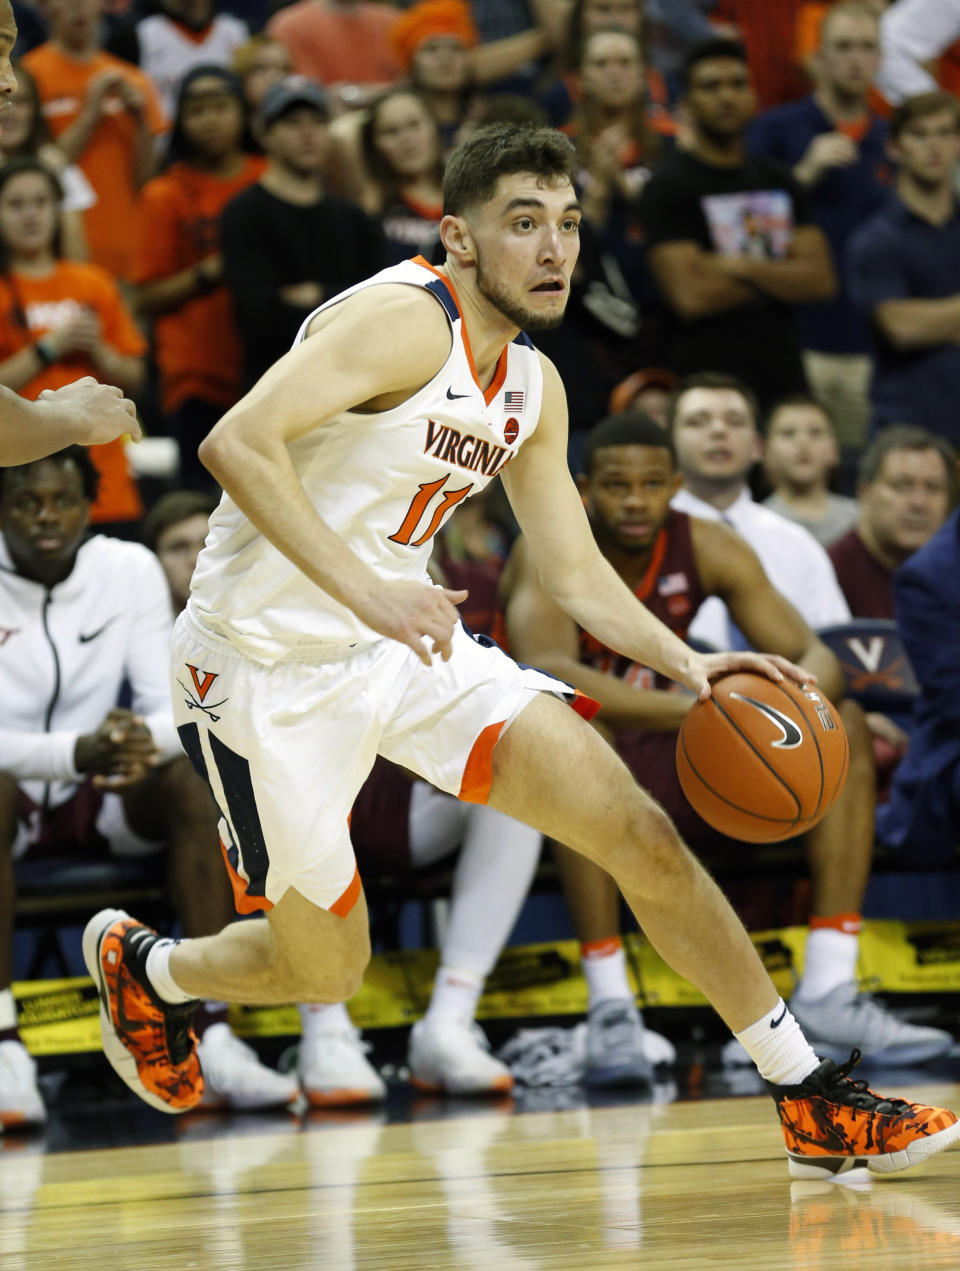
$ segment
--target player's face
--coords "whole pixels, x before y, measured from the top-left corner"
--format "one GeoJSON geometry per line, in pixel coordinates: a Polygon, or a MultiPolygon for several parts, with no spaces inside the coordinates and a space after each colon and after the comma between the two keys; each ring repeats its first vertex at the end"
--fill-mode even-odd
{"type": "Polygon", "coordinates": [[[389,99],[378,110],[373,135],[374,145],[392,172],[400,179],[409,179],[429,171],[437,165],[439,145],[437,128],[424,103],[415,96],[403,94],[389,99]]]}
{"type": "Polygon", "coordinates": [[[720,57],[703,60],[692,68],[685,100],[694,124],[708,136],[724,139],[739,135],[744,129],[754,111],[755,101],[746,64],[736,58],[720,57]]]}
{"type": "Polygon", "coordinates": [[[584,95],[611,109],[626,107],[638,101],[643,92],[643,69],[639,46],[635,38],[627,33],[606,30],[587,39],[581,64],[581,84],[584,95]]]}
{"type": "Polygon", "coordinates": [[[949,510],[949,488],[944,459],[937,450],[893,449],[886,455],[879,474],[874,481],[860,490],[862,515],[879,543],[896,553],[911,553],[927,542],[945,520],[949,510]]]}
{"type": "Polygon", "coordinates": [[[898,138],[890,142],[890,153],[897,163],[919,184],[935,188],[950,180],[960,153],[960,130],[955,112],[949,108],[915,120],[902,130],[898,138]]]}
{"type": "Polygon", "coordinates": [[[51,182],[41,173],[29,171],[19,174],[8,180],[0,194],[0,238],[9,251],[17,255],[35,256],[51,250],[58,220],[58,211],[51,182]]]}
{"type": "Polygon", "coordinates": [[[209,529],[208,517],[202,513],[197,513],[166,528],[158,537],[155,551],[167,578],[175,608],[182,609],[189,596],[190,582],[209,529]]]}
{"type": "Polygon", "coordinates": [[[676,404],[673,438],[676,447],[678,467],[683,474],[703,482],[727,485],[745,477],[759,457],[760,444],[749,405],[736,389],[695,388],[684,393],[676,404]]]}
{"type": "Polygon", "coordinates": [[[8,110],[17,87],[17,82],[10,59],[17,36],[17,27],[9,0],[0,0],[0,113],[8,110]]]}
{"type": "Polygon", "coordinates": [[[591,475],[580,478],[580,488],[595,535],[601,546],[614,546],[628,553],[644,553],[652,546],[668,515],[670,500],[683,480],[674,468],[670,452],[667,448],[629,444],[604,447],[596,452],[591,475]]]}
{"type": "Polygon", "coordinates": [[[475,248],[476,278],[478,290],[513,326],[530,331],[549,329],[560,325],[569,297],[570,279],[579,251],[580,207],[572,186],[566,180],[552,185],[542,183],[535,174],[520,173],[501,177],[492,198],[467,217],[475,248]]]}
{"type": "Polygon", "coordinates": [[[72,461],[60,462],[43,460],[22,468],[12,470],[0,476],[0,529],[13,562],[20,572],[31,578],[43,579],[53,572],[67,572],[88,526],[91,505],[84,495],[81,472],[72,461]]]}
{"type": "Polygon", "coordinates": [[[810,486],[826,482],[831,470],[840,461],[835,436],[828,420],[816,406],[796,404],[782,407],[770,421],[764,445],[764,466],[773,485],[785,479],[799,486],[810,486]]]}
{"type": "Polygon", "coordinates": [[[879,30],[877,22],[864,14],[842,13],[827,22],[818,56],[818,72],[826,83],[848,97],[866,96],[876,74],[879,63],[879,30]]]}
{"type": "Polygon", "coordinates": [[[181,109],[181,122],[184,131],[196,153],[210,159],[218,159],[234,151],[239,147],[244,125],[243,112],[240,102],[219,77],[199,77],[193,82],[181,109]]]}

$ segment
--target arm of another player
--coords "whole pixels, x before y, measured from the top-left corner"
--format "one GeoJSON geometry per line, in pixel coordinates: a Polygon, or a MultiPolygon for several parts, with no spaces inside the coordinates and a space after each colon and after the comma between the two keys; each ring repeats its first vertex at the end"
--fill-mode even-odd
{"type": "Polygon", "coordinates": [[[786,597],[773,586],[755,552],[741,536],[725,525],[692,518],[691,530],[698,571],[705,590],[723,600],[733,620],[751,645],[786,657],[816,675],[818,683],[827,696],[836,701],[844,696],[844,681],[838,661],[786,597]]]}
{"type": "Polygon", "coordinates": [[[613,728],[644,728],[658,730],[673,730],[679,727],[694,699],[678,692],[634,687],[615,675],[605,673],[580,661],[577,628],[572,619],[560,609],[541,584],[532,556],[523,539],[518,539],[512,553],[509,568],[509,585],[505,605],[505,618],[510,651],[520,661],[540,667],[602,703],[599,718],[613,728]]]}
{"type": "Polygon", "coordinates": [[[44,390],[36,402],[28,401],[0,385],[0,466],[14,466],[34,461],[72,444],[89,445],[104,444],[128,433],[137,442],[142,436],[133,402],[125,398],[119,388],[99,383],[91,377],[85,377],[58,390],[44,390]]]}
{"type": "Polygon", "coordinates": [[[541,355],[544,373],[543,403],[538,428],[510,465],[503,470],[503,483],[545,588],[560,608],[605,645],[684,684],[705,700],[710,694],[709,679],[733,669],[754,670],[778,680],[787,674],[801,681],[813,678],[784,659],[755,654],[726,653],[706,655],[695,652],[649,612],[625,585],[597,547],[579,494],[566,464],[567,417],[564,391],[557,370],[541,355]]]}
{"type": "Polygon", "coordinates": [[[291,443],[351,408],[368,404],[375,410],[399,404],[436,376],[449,354],[451,336],[448,321],[434,298],[406,285],[384,285],[363,290],[312,320],[309,337],[282,357],[213,429],[199,446],[199,458],[258,530],[320,588],[345,605],[374,630],[408,645],[428,666],[431,660],[422,638],[432,639],[434,649],[449,657],[451,635],[459,616],[454,606],[467,596],[414,582],[384,581],[326,525],[309,501],[287,448],[291,443]]]}

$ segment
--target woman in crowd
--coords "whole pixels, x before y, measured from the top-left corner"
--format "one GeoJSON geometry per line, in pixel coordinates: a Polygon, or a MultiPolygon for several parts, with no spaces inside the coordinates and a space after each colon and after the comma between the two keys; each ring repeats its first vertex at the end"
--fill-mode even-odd
{"type": "MultiPolygon", "coordinates": [[[[112,277],[97,265],[63,259],[60,233],[62,189],[56,176],[39,160],[26,156],[8,159],[0,169],[0,383],[34,401],[44,389],[55,389],[87,375],[118,386],[129,396],[136,397],[143,381],[146,344],[135,324],[112,277]]],[[[91,449],[91,455],[101,475],[100,492],[91,517],[95,523],[111,523],[115,532],[139,520],[143,510],[134,479],[128,467],[121,440],[91,449]]]]}
{"type": "Polygon", "coordinates": [[[389,265],[419,254],[431,261],[439,243],[439,225],[442,213],[442,183],[443,167],[440,155],[440,132],[424,100],[411,90],[399,89],[388,92],[371,107],[361,127],[361,145],[365,168],[366,188],[362,202],[366,210],[379,219],[387,244],[389,265]]]}
{"type": "Polygon", "coordinates": [[[245,152],[246,112],[239,78],[217,65],[204,65],[189,71],[181,85],[166,170],[144,188],[139,244],[134,273],[138,311],[153,320],[155,353],[159,374],[160,402],[167,429],[180,446],[182,483],[190,488],[204,488],[211,480],[195,455],[200,441],[240,393],[242,352],[227,288],[223,285],[223,264],[219,248],[219,221],[224,205],[261,176],[266,161],[245,152]]]}
{"type": "Polygon", "coordinates": [[[233,59],[233,69],[240,82],[250,118],[254,119],[267,90],[291,74],[293,69],[290,53],[284,44],[268,35],[262,33],[252,37],[236,50],[233,59]]]}
{"type": "Polygon", "coordinates": [[[54,143],[41,110],[36,83],[32,75],[20,64],[14,68],[17,84],[16,91],[4,116],[0,138],[0,162],[14,156],[33,156],[49,168],[59,179],[64,191],[61,222],[64,259],[87,260],[89,258],[82,214],[96,202],[96,194],[81,169],[69,163],[61,149],[54,143]]]}

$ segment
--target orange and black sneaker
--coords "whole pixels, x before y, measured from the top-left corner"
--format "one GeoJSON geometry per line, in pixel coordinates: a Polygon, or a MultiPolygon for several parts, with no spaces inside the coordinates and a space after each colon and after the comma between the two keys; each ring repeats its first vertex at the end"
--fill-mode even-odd
{"type": "Polygon", "coordinates": [[[849,1073],[860,1060],[861,1051],[854,1049],[848,1061],[840,1065],[826,1059],[801,1083],[792,1087],[765,1083],[776,1101],[785,1140],[791,1176],[802,1179],[828,1178],[861,1166],[877,1173],[897,1173],[930,1158],[960,1139],[960,1122],[952,1111],[879,1095],[869,1089],[866,1082],[849,1080],[849,1073]]]}
{"type": "Polygon", "coordinates": [[[118,910],[105,908],[87,922],[82,940],[84,961],[99,991],[102,1045],[107,1058],[122,1080],[149,1105],[168,1113],[182,1113],[195,1107],[201,1100],[204,1088],[195,1036],[190,1024],[197,1005],[195,1001],[173,1006],[159,998],[149,983],[145,968],[146,954],[159,937],[155,931],[118,910]]]}

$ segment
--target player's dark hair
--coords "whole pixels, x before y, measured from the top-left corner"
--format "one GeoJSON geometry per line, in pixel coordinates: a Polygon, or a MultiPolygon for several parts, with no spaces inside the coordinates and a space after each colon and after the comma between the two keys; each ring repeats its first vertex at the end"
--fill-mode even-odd
{"type": "Polygon", "coordinates": [[[890,425],[879,432],[862,454],[858,469],[858,481],[867,486],[877,479],[889,454],[895,450],[923,451],[936,450],[943,460],[947,474],[948,492],[951,506],[956,504],[958,496],[958,454],[946,439],[919,426],[911,425],[890,425]]]}
{"type": "Polygon", "coordinates": [[[543,186],[574,181],[576,160],[573,144],[563,134],[551,128],[504,124],[491,124],[479,129],[451,155],[445,170],[443,186],[443,214],[458,216],[492,196],[500,177],[521,173],[534,173],[543,186]]]}
{"type": "Polygon", "coordinates": [[[209,517],[217,505],[217,500],[212,496],[196,490],[178,490],[165,493],[150,510],[144,519],[141,532],[142,542],[155,552],[160,537],[166,530],[179,523],[199,514],[209,517]]]}
{"type": "Polygon", "coordinates": [[[100,474],[89,455],[87,448],[79,445],[71,445],[49,455],[29,462],[0,469],[0,498],[5,493],[9,477],[16,473],[21,473],[39,463],[53,463],[64,465],[71,462],[78,468],[81,478],[84,499],[92,503],[96,500],[99,490],[100,474]]]}
{"type": "Polygon", "coordinates": [[[693,70],[704,61],[720,59],[731,59],[739,61],[749,68],[749,61],[745,45],[739,41],[717,37],[699,42],[690,49],[683,61],[680,71],[680,78],[683,91],[688,91],[693,70]]]}
{"type": "Polygon", "coordinates": [[[738,393],[744,399],[755,425],[759,417],[759,404],[756,395],[746,382],[735,376],[724,372],[704,371],[685,377],[671,396],[668,406],[667,425],[672,437],[680,400],[689,392],[697,388],[732,390],[738,393]]]}
{"type": "Polygon", "coordinates": [[[667,450],[671,459],[671,466],[675,466],[675,448],[671,435],[651,417],[642,411],[631,411],[607,417],[596,424],[588,434],[583,448],[580,466],[582,475],[592,475],[596,455],[599,450],[612,447],[630,445],[653,447],[667,450]]]}
{"type": "Polygon", "coordinates": [[[836,435],[836,422],[832,412],[819,401],[807,394],[801,393],[793,393],[785,396],[777,400],[767,413],[763,423],[763,432],[766,437],[775,418],[782,410],[792,407],[802,407],[816,409],[826,420],[831,429],[836,435]]]}

